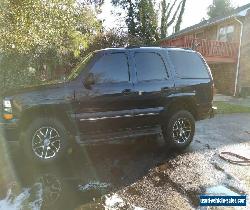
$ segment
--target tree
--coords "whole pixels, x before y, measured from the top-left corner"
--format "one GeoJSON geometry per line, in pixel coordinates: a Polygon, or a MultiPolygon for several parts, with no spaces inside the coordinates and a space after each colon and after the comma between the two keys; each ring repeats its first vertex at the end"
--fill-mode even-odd
{"type": "Polygon", "coordinates": [[[179,17],[183,15],[185,7],[185,0],[180,1],[175,10],[174,9],[175,5],[176,7],[177,0],[175,0],[172,4],[170,3],[166,4],[166,0],[162,0],[161,5],[161,23],[160,30],[161,37],[162,39],[166,37],[167,35],[167,30],[175,21],[178,13],[180,9],[184,2],[184,6],[182,6],[183,10],[179,15],[178,19],[180,22],[179,17]]]}
{"type": "Polygon", "coordinates": [[[137,45],[143,43],[140,43],[139,38],[133,37],[135,36],[130,36],[128,33],[118,29],[112,29],[108,30],[105,30],[97,34],[90,43],[88,49],[83,53],[86,55],[90,52],[101,49],[105,48],[116,47],[125,47],[131,44],[137,45]]]}
{"type": "MultiPolygon", "coordinates": [[[[66,68],[78,60],[74,59],[79,56],[81,52],[87,49],[92,38],[100,30],[101,24],[97,19],[95,11],[83,4],[78,4],[76,0],[21,0],[1,0],[0,9],[0,50],[1,56],[0,67],[1,65],[0,78],[4,74],[5,76],[15,78],[18,73],[20,82],[27,83],[26,77],[28,68],[35,69],[35,78],[39,78],[39,74],[43,71],[47,71],[49,75],[53,75],[53,71],[60,66],[66,68]]],[[[7,81],[13,81],[11,78],[7,81]]],[[[10,82],[5,84],[11,85],[10,82]]],[[[19,85],[19,82],[14,83],[19,85]]]]}
{"type": "Polygon", "coordinates": [[[225,15],[234,9],[235,8],[231,5],[231,1],[229,0],[213,0],[213,4],[212,4],[208,7],[208,11],[207,13],[210,18],[212,18],[220,16],[225,15]]]}
{"type": "Polygon", "coordinates": [[[162,0],[161,3],[161,15],[162,13],[161,18],[160,33],[160,35],[162,39],[165,38],[166,38],[167,32],[167,23],[166,14],[168,9],[170,5],[169,2],[167,6],[166,1],[167,0],[162,0]]]}
{"type": "Polygon", "coordinates": [[[153,0],[141,0],[138,5],[138,18],[137,16],[138,24],[138,36],[143,40],[146,45],[149,45],[155,42],[159,37],[157,27],[158,29],[157,19],[157,15],[154,9],[154,7],[152,1],[153,0]]]}
{"type": "Polygon", "coordinates": [[[176,19],[178,19],[178,23],[176,29],[179,28],[182,21],[182,17],[185,9],[186,0],[175,0],[172,2],[166,3],[166,0],[162,0],[161,5],[161,15],[158,16],[158,11],[156,11],[153,0],[112,0],[113,6],[120,7],[127,12],[126,13],[125,22],[127,26],[129,35],[139,38],[141,42],[147,45],[150,45],[154,43],[160,39],[158,38],[165,38],[167,35],[167,30],[171,25],[175,23],[176,19]],[[159,17],[161,18],[159,22],[159,17]]]}
{"type": "Polygon", "coordinates": [[[185,10],[186,0],[183,0],[182,5],[179,16],[178,17],[177,22],[175,26],[175,33],[179,31],[180,30],[180,26],[182,22],[183,15],[185,10]]]}
{"type": "Polygon", "coordinates": [[[20,1],[4,0],[3,5],[0,9],[0,49],[5,52],[33,53],[35,51],[38,53],[43,53],[52,47],[60,54],[64,54],[70,52],[79,53],[79,46],[86,47],[88,43],[88,36],[90,35],[89,31],[82,32],[77,29],[83,22],[86,29],[93,27],[96,21],[94,13],[91,10],[76,6],[75,1],[71,0],[56,0],[52,2],[48,0],[24,0],[20,1]]]}
{"type": "Polygon", "coordinates": [[[136,36],[137,32],[137,27],[136,20],[138,4],[138,0],[112,0],[112,4],[117,7],[121,7],[126,13],[125,23],[126,23],[128,29],[128,33],[132,36],[136,36]]]}
{"type": "Polygon", "coordinates": [[[136,3],[133,3],[132,0],[128,0],[128,16],[126,20],[126,23],[128,27],[128,33],[133,36],[136,36],[136,15],[135,11],[136,3]]]}

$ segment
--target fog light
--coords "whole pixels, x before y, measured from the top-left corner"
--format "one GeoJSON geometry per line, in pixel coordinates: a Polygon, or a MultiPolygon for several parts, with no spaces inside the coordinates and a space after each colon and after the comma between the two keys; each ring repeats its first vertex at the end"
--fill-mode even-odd
{"type": "Polygon", "coordinates": [[[3,117],[5,120],[9,120],[13,119],[13,114],[5,113],[4,112],[3,117]]]}

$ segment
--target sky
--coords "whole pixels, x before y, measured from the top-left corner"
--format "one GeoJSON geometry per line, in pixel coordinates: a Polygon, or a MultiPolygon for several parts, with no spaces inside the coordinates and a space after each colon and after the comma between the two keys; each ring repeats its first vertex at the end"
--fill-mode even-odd
{"type": "MultiPolygon", "coordinates": [[[[183,17],[183,21],[181,25],[181,29],[182,29],[200,22],[203,17],[207,18],[207,9],[210,4],[212,4],[213,0],[187,0],[185,12],[183,17]]],[[[115,27],[118,28],[124,26],[124,23],[120,20],[123,19],[114,14],[115,13],[119,12],[124,13],[121,11],[116,10],[118,9],[113,8],[111,4],[111,0],[105,0],[105,2],[102,8],[103,13],[99,15],[99,18],[104,19],[105,19],[104,24],[105,28],[111,28],[115,27]]],[[[231,0],[232,3],[235,7],[244,5],[250,3],[250,0],[231,0]]],[[[160,0],[155,1],[160,2],[160,0]]],[[[171,34],[171,30],[170,28],[170,32],[171,34]]]]}

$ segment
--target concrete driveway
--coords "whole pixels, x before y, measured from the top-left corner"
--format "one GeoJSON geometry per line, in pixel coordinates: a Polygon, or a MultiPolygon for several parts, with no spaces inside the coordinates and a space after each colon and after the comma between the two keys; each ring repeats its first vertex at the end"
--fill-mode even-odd
{"type": "MultiPolygon", "coordinates": [[[[173,153],[164,145],[161,137],[149,137],[116,145],[104,145],[85,147],[73,154],[63,163],[47,167],[32,165],[26,162],[16,146],[11,147],[11,154],[4,158],[10,174],[8,179],[4,179],[7,183],[0,182],[2,190],[0,204],[0,209],[37,209],[166,209],[207,209],[199,207],[199,194],[220,194],[233,195],[250,193],[250,166],[235,165],[221,159],[218,154],[222,151],[230,151],[250,158],[250,114],[233,114],[231,115],[218,115],[212,119],[197,122],[196,127],[197,131],[193,142],[188,149],[181,154],[173,153]]],[[[247,207],[241,209],[250,209],[249,201],[247,207]]],[[[222,208],[226,210],[235,208],[222,208]]],[[[6,174],[2,170],[0,174],[6,174]]]]}

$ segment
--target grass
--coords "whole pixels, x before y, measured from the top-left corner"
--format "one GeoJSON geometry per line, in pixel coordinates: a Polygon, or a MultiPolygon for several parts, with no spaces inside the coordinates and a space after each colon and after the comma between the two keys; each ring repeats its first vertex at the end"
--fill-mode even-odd
{"type": "Polygon", "coordinates": [[[229,104],[231,103],[221,102],[218,101],[213,103],[217,108],[217,109],[216,113],[221,114],[238,113],[250,113],[250,107],[243,106],[239,105],[229,104]]]}

